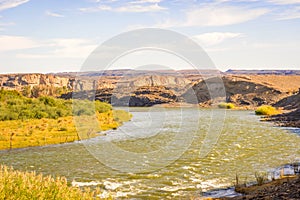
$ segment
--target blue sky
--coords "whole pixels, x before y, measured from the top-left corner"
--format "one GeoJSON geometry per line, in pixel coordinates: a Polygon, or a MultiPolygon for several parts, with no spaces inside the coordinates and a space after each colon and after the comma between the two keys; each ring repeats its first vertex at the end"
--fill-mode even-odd
{"type": "Polygon", "coordinates": [[[0,0],[0,73],[52,72],[67,71],[79,71],[81,66],[89,54],[101,43],[120,33],[139,28],[155,27],[173,30],[190,37],[201,45],[212,59],[219,70],[233,69],[300,69],[300,0],[191,0],[46,0],[0,0]]]}

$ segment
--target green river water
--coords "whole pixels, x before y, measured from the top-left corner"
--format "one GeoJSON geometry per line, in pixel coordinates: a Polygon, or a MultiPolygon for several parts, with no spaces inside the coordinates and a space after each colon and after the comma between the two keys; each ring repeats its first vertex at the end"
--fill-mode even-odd
{"type": "Polygon", "coordinates": [[[254,111],[220,110],[189,108],[131,108],[127,110],[133,114],[133,118],[117,130],[106,131],[105,136],[100,136],[89,140],[66,144],[5,151],[0,152],[1,164],[9,165],[19,170],[34,170],[39,173],[66,176],[70,184],[82,186],[99,186],[102,190],[101,197],[111,196],[117,198],[146,199],[167,199],[200,197],[201,193],[212,189],[225,187],[233,185],[237,173],[241,180],[253,181],[255,172],[271,171],[275,168],[284,164],[299,161],[300,157],[300,143],[299,130],[276,127],[272,123],[260,122],[260,118],[254,115],[254,111]]]}

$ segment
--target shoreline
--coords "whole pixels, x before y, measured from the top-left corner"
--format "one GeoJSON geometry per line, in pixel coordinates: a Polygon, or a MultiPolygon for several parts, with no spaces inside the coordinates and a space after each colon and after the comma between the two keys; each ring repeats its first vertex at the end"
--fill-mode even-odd
{"type": "Polygon", "coordinates": [[[272,199],[276,196],[288,196],[294,198],[300,198],[300,196],[293,197],[293,196],[298,195],[293,193],[294,190],[290,190],[285,188],[294,187],[298,188],[299,194],[300,195],[300,163],[289,163],[291,164],[286,164],[274,169],[274,171],[272,171],[271,180],[269,180],[269,172],[266,176],[264,181],[260,184],[256,182],[251,182],[230,186],[226,188],[222,188],[216,189],[210,191],[204,192],[204,196],[200,199],[209,200],[230,200],[253,199],[272,199]]]}

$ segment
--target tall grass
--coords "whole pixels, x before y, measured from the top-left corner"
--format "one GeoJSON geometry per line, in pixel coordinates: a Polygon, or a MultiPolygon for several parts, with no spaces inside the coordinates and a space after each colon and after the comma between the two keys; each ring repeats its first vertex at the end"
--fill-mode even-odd
{"type": "Polygon", "coordinates": [[[83,191],[79,188],[68,186],[66,178],[60,177],[54,178],[50,176],[44,176],[40,174],[36,174],[35,172],[22,172],[14,170],[11,168],[0,165],[0,199],[13,200],[33,199],[38,200],[85,200],[100,199],[95,196],[100,193],[99,189],[92,191],[86,189],[83,191]]]}
{"type": "Polygon", "coordinates": [[[267,180],[268,182],[267,173],[263,172],[258,173],[260,172],[255,172],[255,176],[257,184],[258,185],[263,185],[267,180]]]}

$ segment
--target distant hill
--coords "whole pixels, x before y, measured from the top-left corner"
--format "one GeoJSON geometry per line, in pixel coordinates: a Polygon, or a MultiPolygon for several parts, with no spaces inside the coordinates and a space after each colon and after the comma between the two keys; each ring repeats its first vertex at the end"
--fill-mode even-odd
{"type": "Polygon", "coordinates": [[[263,74],[272,75],[300,75],[300,70],[232,70],[230,69],[226,71],[225,74],[231,74],[242,75],[240,74],[249,75],[265,75],[263,74]]]}

